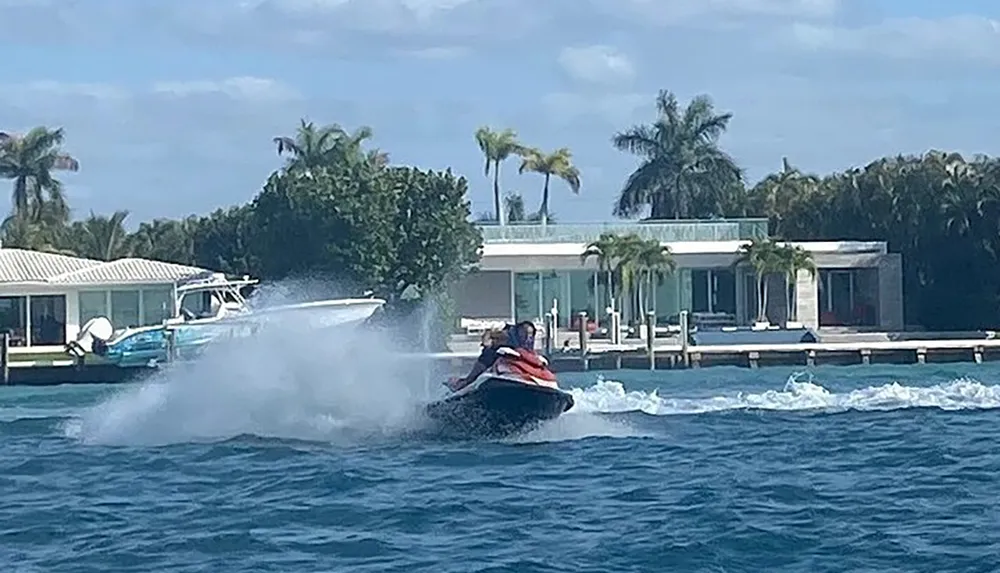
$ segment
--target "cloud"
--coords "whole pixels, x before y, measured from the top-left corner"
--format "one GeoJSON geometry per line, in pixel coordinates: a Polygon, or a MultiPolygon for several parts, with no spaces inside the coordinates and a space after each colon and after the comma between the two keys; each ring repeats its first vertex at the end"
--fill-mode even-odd
{"type": "Polygon", "coordinates": [[[461,46],[433,46],[433,47],[397,50],[396,53],[401,56],[426,60],[455,60],[470,55],[469,49],[461,46]]]}
{"type": "Polygon", "coordinates": [[[223,95],[235,100],[252,101],[283,101],[300,99],[301,95],[297,91],[282,83],[271,79],[243,76],[214,81],[162,81],[154,83],[151,90],[154,94],[184,98],[199,95],[223,95]]]}
{"type": "Polygon", "coordinates": [[[565,47],[558,56],[558,62],[570,76],[577,80],[592,83],[615,84],[631,80],[635,75],[635,68],[633,63],[624,53],[613,47],[605,45],[594,45],[582,47],[565,47]]]}
{"type": "Polygon", "coordinates": [[[984,17],[963,15],[937,19],[911,17],[891,19],[871,25],[853,28],[798,23],[791,28],[791,36],[798,46],[812,50],[846,54],[877,55],[900,60],[954,60],[992,65],[1000,65],[1000,21],[984,17]]]}
{"type": "Polygon", "coordinates": [[[465,49],[498,46],[512,47],[512,42],[523,38],[537,43],[570,20],[589,19],[584,36],[600,35],[616,22],[645,27],[690,24],[713,26],[755,18],[822,19],[838,12],[838,0],[545,0],[319,0],[174,0],[170,2],[123,2],[119,0],[0,0],[0,17],[8,40],[35,43],[44,37],[53,42],[111,46],[124,42],[157,42],[176,41],[224,50],[250,46],[283,51],[314,51],[346,57],[396,56],[409,50],[431,49],[446,45],[465,49]]]}
{"type": "Polygon", "coordinates": [[[541,100],[548,120],[558,125],[569,125],[582,119],[598,122],[608,128],[625,126],[642,119],[637,113],[643,108],[652,109],[651,104],[656,94],[638,93],[617,93],[592,95],[569,92],[556,92],[545,95],[541,100]]]}
{"type": "Polygon", "coordinates": [[[839,0],[590,0],[594,6],[610,15],[622,16],[646,26],[666,26],[695,23],[701,26],[717,26],[721,24],[750,19],[813,20],[826,20],[837,14],[841,8],[839,0]]]}
{"type": "MultiPolygon", "coordinates": [[[[394,161],[435,168],[451,167],[469,177],[475,212],[489,207],[490,185],[471,134],[480,124],[515,128],[528,144],[550,149],[570,145],[586,182],[580,197],[561,196],[554,208],[564,221],[607,219],[614,194],[636,162],[610,147],[613,132],[654,118],[653,101],[658,88],[671,89],[684,103],[696,94],[709,93],[720,110],[735,113],[724,144],[755,179],[778,167],[785,154],[801,168],[823,172],[865,162],[880,155],[940,148],[999,153],[995,138],[1000,122],[982,114],[1000,96],[1000,81],[990,72],[1000,61],[996,14],[950,14],[945,4],[935,4],[936,19],[923,12],[926,3],[886,3],[881,13],[867,3],[826,0],[318,0],[178,0],[171,2],[127,2],[120,0],[0,0],[0,21],[6,24],[0,47],[19,56],[8,63],[0,91],[0,129],[22,130],[37,124],[66,126],[66,149],[80,157],[82,171],[63,175],[71,198],[82,212],[130,207],[134,218],[182,215],[251,199],[272,169],[281,164],[270,138],[293,132],[301,118],[353,128],[366,123],[375,129],[375,144],[389,151],[394,161]]],[[[504,182],[535,202],[536,179],[505,172],[504,182]]]]}
{"type": "Polygon", "coordinates": [[[72,203],[84,210],[105,211],[128,207],[136,220],[160,216],[179,216],[247,200],[258,188],[269,170],[279,163],[269,137],[293,130],[300,114],[305,112],[300,93],[278,80],[246,76],[214,80],[160,81],[130,89],[117,84],[40,81],[0,86],[0,124],[11,131],[23,131],[37,125],[65,128],[65,149],[81,161],[81,172],[61,175],[72,203]]]}

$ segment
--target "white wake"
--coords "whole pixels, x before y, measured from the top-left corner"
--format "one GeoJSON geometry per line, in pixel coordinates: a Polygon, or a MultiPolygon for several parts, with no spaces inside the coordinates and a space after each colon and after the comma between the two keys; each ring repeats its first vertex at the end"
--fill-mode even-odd
{"type": "Polygon", "coordinates": [[[989,385],[967,378],[929,386],[908,386],[897,383],[862,388],[840,393],[833,392],[814,382],[801,382],[792,377],[781,390],[768,390],[757,393],[740,391],[725,395],[705,397],[673,397],[661,396],[658,391],[628,391],[620,381],[601,380],[589,388],[575,388],[571,390],[576,401],[574,410],[582,412],[607,413],[642,412],[657,416],[696,414],[746,409],[780,411],[802,411],[815,410],[831,412],[854,411],[885,411],[915,408],[935,408],[943,410],[984,410],[1000,408],[1000,386],[989,385]]]}

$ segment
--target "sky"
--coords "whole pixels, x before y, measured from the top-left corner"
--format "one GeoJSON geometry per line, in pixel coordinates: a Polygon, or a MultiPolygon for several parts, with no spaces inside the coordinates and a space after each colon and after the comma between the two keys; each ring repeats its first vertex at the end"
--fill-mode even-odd
{"type": "MultiPolygon", "coordinates": [[[[491,187],[472,133],[479,125],[515,129],[526,144],[548,150],[569,146],[583,177],[579,196],[553,182],[551,208],[559,222],[610,221],[613,201],[637,160],[611,147],[614,132],[655,120],[654,101],[658,89],[670,89],[684,102],[701,93],[710,95],[719,111],[735,114],[722,143],[754,181],[779,168],[783,155],[803,170],[825,173],[860,165],[883,155],[945,149],[969,153],[1000,154],[1000,74],[1000,2],[991,0],[265,0],[0,0],[0,50],[8,54],[0,81],[0,130],[20,132],[37,125],[65,128],[65,149],[81,161],[79,173],[61,175],[76,216],[128,209],[130,226],[155,217],[181,217],[252,200],[271,171],[282,165],[271,138],[294,133],[300,119],[375,129],[373,144],[389,152],[393,163],[456,171],[468,177],[474,213],[491,210],[491,187]]],[[[515,160],[503,166],[503,189],[522,193],[530,209],[538,208],[542,178],[518,174],[515,160]]]]}

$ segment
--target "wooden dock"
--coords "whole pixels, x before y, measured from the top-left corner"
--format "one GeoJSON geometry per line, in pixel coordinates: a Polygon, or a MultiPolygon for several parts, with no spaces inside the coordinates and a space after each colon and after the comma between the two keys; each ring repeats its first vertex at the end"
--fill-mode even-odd
{"type": "MultiPolygon", "coordinates": [[[[549,353],[550,368],[557,372],[597,370],[639,369],[644,370],[695,368],[726,365],[746,367],[878,364],[914,364],[960,362],[981,363],[1000,359],[1000,339],[876,341],[824,343],[720,345],[707,346],[656,345],[652,350],[627,346],[602,345],[598,348],[590,348],[584,354],[578,350],[549,353]]],[[[457,371],[470,369],[479,352],[446,352],[421,355],[437,363],[442,363],[457,371]]]]}
{"type": "MultiPolygon", "coordinates": [[[[967,339],[843,342],[788,344],[699,345],[660,344],[644,347],[632,345],[614,345],[593,341],[584,342],[585,350],[552,351],[548,353],[551,368],[556,372],[599,370],[650,370],[696,368],[727,365],[745,367],[886,364],[914,364],[959,362],[980,363],[1000,360],[1000,338],[971,338],[967,339]]],[[[6,346],[0,335],[0,385],[54,385],[70,383],[117,383],[140,379],[156,371],[151,368],[123,368],[110,364],[99,356],[89,355],[79,362],[64,353],[6,346]]],[[[436,374],[466,374],[479,355],[479,351],[408,354],[401,357],[431,363],[436,374]]]]}

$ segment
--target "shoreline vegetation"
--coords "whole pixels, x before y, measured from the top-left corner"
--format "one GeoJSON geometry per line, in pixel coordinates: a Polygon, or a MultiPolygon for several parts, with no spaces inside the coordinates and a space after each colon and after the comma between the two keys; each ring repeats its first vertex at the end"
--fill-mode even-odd
{"type": "MultiPolygon", "coordinates": [[[[369,144],[374,132],[367,126],[350,131],[335,124],[323,126],[302,121],[293,135],[272,138],[283,165],[269,174],[252,201],[201,215],[141,222],[133,233],[125,229],[128,210],[73,219],[59,176],[87,167],[63,150],[64,131],[40,126],[23,133],[0,133],[0,178],[12,181],[12,210],[0,227],[2,245],[106,260],[134,256],[257,276],[265,280],[334,277],[345,293],[373,289],[395,305],[412,286],[427,296],[443,292],[477,262],[481,238],[476,224],[518,224],[556,220],[549,206],[569,193],[589,192],[569,146],[543,151],[522,143],[514,130],[482,127],[469,138],[483,153],[484,176],[492,188],[493,212],[473,215],[468,197],[468,178],[452,172],[393,165],[389,153],[369,144]],[[518,176],[539,189],[531,210],[521,195],[504,193],[509,160],[517,161],[518,176]]],[[[767,217],[772,240],[882,240],[902,256],[906,323],[937,331],[973,330],[996,327],[1000,317],[1000,159],[933,150],[920,155],[895,155],[825,175],[804,172],[782,157],[779,170],[754,183],[748,182],[741,167],[718,143],[734,114],[717,110],[709,96],[697,96],[685,105],[667,90],[656,97],[657,112],[648,122],[612,134],[610,148],[637,156],[639,166],[623,182],[611,213],[618,218],[654,220],[767,217]]],[[[673,268],[668,251],[641,248],[644,262],[635,264],[624,279],[642,289],[673,268]]],[[[811,268],[807,257],[789,252],[783,262],[769,261],[774,268],[811,268]]],[[[743,256],[757,267],[753,252],[743,256]]]]}

